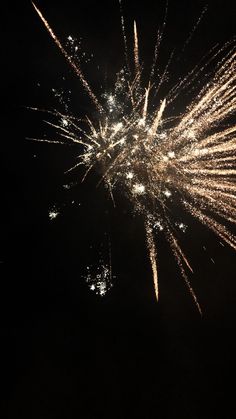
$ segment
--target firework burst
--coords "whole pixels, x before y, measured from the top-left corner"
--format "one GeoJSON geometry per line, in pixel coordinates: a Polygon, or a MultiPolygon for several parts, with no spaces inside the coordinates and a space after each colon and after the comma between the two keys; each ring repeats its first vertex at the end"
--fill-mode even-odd
{"type": "MultiPolygon", "coordinates": [[[[121,19],[125,50],[126,65],[119,73],[112,93],[105,91],[100,99],[95,95],[80,68],[65,49],[38,8],[32,4],[51,36],[78,77],[97,110],[97,121],[86,117],[86,126],[78,123],[75,118],[55,111],[51,112],[58,118],[58,123],[51,123],[59,132],[61,139],[52,142],[64,143],[68,141],[82,147],[77,163],[69,170],[74,170],[82,164],[86,169],[83,180],[93,168],[102,173],[101,181],[109,188],[111,198],[115,204],[113,192],[117,187],[131,200],[135,212],[142,216],[146,231],[146,242],[153,274],[155,293],[158,300],[157,237],[159,231],[163,232],[171,248],[185,282],[201,314],[201,309],[187,276],[187,271],[193,272],[190,264],[178,242],[175,232],[176,221],[169,209],[171,199],[215,233],[236,251],[236,238],[224,225],[224,220],[232,223],[236,223],[235,183],[236,143],[235,134],[236,128],[229,119],[235,110],[236,66],[234,43],[230,43],[217,51],[212,52],[210,60],[218,58],[218,63],[210,80],[189,104],[183,113],[174,117],[167,117],[168,109],[178,95],[203,73],[207,64],[199,65],[169,90],[168,94],[157,102],[156,95],[165,79],[168,69],[169,62],[158,82],[154,81],[157,58],[163,30],[158,31],[153,63],[148,82],[143,86],[142,75],[143,69],[140,63],[137,25],[134,21],[133,42],[133,72],[130,64],[124,20],[121,8],[121,19]],[[225,57],[220,59],[223,51],[225,57]]],[[[179,223],[178,227],[184,231],[185,223],[179,223]]]]}

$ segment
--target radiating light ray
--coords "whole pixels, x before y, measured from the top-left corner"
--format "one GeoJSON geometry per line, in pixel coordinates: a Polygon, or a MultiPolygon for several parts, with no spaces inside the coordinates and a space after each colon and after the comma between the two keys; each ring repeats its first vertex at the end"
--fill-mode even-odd
{"type": "MultiPolygon", "coordinates": [[[[156,98],[161,86],[166,80],[174,53],[172,53],[161,75],[153,83],[161,40],[166,22],[166,15],[162,27],[158,32],[150,78],[145,85],[140,62],[137,25],[134,21],[133,36],[133,66],[129,62],[128,45],[121,0],[119,0],[121,9],[121,20],[124,42],[126,66],[119,74],[112,92],[105,92],[101,99],[95,96],[80,70],[65,50],[45,19],[34,4],[36,11],[59,48],[82,82],[83,86],[99,111],[97,119],[86,116],[81,128],[81,121],[55,111],[50,113],[60,120],[49,124],[65,139],[61,141],[33,139],[39,141],[74,144],[79,146],[77,163],[69,171],[76,170],[81,164],[86,169],[82,182],[92,169],[98,169],[101,174],[99,185],[103,182],[108,189],[115,207],[114,191],[119,188],[132,203],[135,212],[143,218],[146,232],[146,242],[152,270],[155,295],[158,300],[159,295],[156,242],[157,231],[163,232],[172,250],[184,280],[200,313],[201,309],[199,302],[186,274],[186,269],[193,270],[177,239],[176,225],[183,232],[185,223],[176,220],[176,216],[171,208],[173,203],[177,204],[210,229],[236,251],[236,236],[221,223],[225,222],[236,223],[236,136],[236,124],[230,120],[235,113],[236,69],[235,41],[229,42],[221,47],[214,47],[208,56],[199,63],[170,89],[164,97],[156,98]],[[195,83],[206,73],[209,65],[216,60],[215,70],[195,95],[191,99],[183,112],[176,115],[168,115],[170,107],[178,96],[188,89],[196,89],[195,83]],[[130,68],[134,68],[133,75],[130,68]]],[[[203,10],[194,30],[198,25],[205,11],[203,10]]]]}
{"type": "Polygon", "coordinates": [[[157,261],[157,256],[155,240],[154,240],[152,227],[147,222],[146,225],[146,231],[147,243],[147,247],[149,252],[149,256],[152,270],[154,287],[156,298],[158,302],[159,296],[158,278],[157,261]]]}
{"type": "Polygon", "coordinates": [[[169,60],[168,60],[163,72],[160,78],[160,80],[156,88],[155,87],[155,92],[154,97],[156,97],[163,83],[165,82],[166,76],[168,72],[169,67],[172,61],[174,55],[174,51],[173,50],[169,57],[169,60]]]}
{"type": "MultiPolygon", "coordinates": [[[[163,38],[163,36],[165,29],[167,20],[168,4],[168,0],[166,2],[166,3],[164,16],[162,25],[161,26],[158,30],[157,33],[156,40],[153,57],[153,60],[150,73],[149,82],[151,83],[155,74],[158,70],[157,69],[157,63],[160,50],[161,43],[163,38]]],[[[161,80],[161,77],[158,73],[158,75],[161,80]]]]}
{"type": "Polygon", "coordinates": [[[146,125],[145,124],[147,115],[148,102],[148,99],[150,91],[150,82],[149,85],[145,92],[145,98],[143,110],[142,119],[142,124],[146,125]]]}
{"type": "Polygon", "coordinates": [[[99,111],[99,112],[103,112],[103,108],[102,107],[99,103],[97,98],[91,89],[91,88],[85,78],[78,64],[73,61],[71,57],[64,48],[61,43],[44,17],[41,12],[32,1],[32,4],[39,16],[49,33],[52,38],[62,53],[69,63],[70,67],[71,66],[82,83],[84,88],[96,106],[99,111]]]}
{"type": "Polygon", "coordinates": [[[167,239],[170,244],[172,250],[175,257],[185,283],[187,286],[190,293],[191,294],[200,314],[202,315],[202,310],[195,293],[190,283],[183,266],[182,259],[182,254],[181,250],[174,237],[172,233],[168,229],[167,239]]]}
{"type": "Polygon", "coordinates": [[[158,30],[156,40],[156,42],[154,52],[154,56],[152,65],[150,73],[149,82],[152,82],[154,76],[157,63],[158,57],[158,55],[162,39],[163,35],[163,30],[162,32],[159,28],[158,30]]]}
{"type": "Polygon", "coordinates": [[[150,129],[149,133],[149,137],[148,138],[151,142],[156,134],[157,129],[161,121],[165,107],[166,107],[166,100],[165,98],[161,104],[160,108],[157,112],[157,114],[150,129]]]}
{"type": "MultiPolygon", "coordinates": [[[[236,43],[233,39],[232,41],[229,41],[222,46],[216,44],[208,53],[204,55],[201,59],[189,73],[173,86],[170,90],[167,96],[168,102],[174,101],[181,93],[182,95],[184,90],[194,87],[194,82],[199,80],[200,76],[204,76],[206,71],[210,64],[224,53],[225,53],[224,60],[231,55],[231,48],[227,54],[227,50],[236,43]]],[[[223,61],[222,59],[219,59],[216,67],[216,71],[222,67],[223,61]]]]}
{"type": "Polygon", "coordinates": [[[122,1],[120,0],[119,0],[120,8],[121,25],[123,37],[124,44],[125,60],[127,69],[129,74],[130,74],[130,68],[128,54],[127,35],[126,37],[125,23],[124,18],[122,5],[122,1]]]}
{"type": "Polygon", "coordinates": [[[140,71],[139,54],[138,37],[137,30],[137,26],[135,20],[134,23],[134,54],[135,72],[138,80],[140,77],[140,71]]]}
{"type": "Polygon", "coordinates": [[[193,37],[193,36],[202,20],[207,10],[207,6],[205,6],[202,11],[196,23],[190,33],[188,37],[184,43],[184,45],[182,49],[181,54],[183,53],[186,48],[189,44],[193,37]]]}
{"type": "Polygon", "coordinates": [[[212,218],[206,215],[201,211],[190,204],[184,201],[184,205],[189,212],[196,218],[209,228],[217,235],[221,238],[227,243],[235,250],[236,250],[236,236],[235,236],[230,232],[226,229],[227,228],[212,218]]]}

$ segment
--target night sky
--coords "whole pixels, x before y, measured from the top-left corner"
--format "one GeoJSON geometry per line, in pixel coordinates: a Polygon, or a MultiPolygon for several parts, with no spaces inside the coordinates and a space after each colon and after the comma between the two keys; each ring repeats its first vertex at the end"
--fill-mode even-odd
{"type": "MultiPolygon", "coordinates": [[[[26,137],[41,137],[50,130],[42,121],[45,115],[27,110],[28,106],[62,110],[52,93],[52,88],[70,90],[71,111],[79,117],[87,114],[96,119],[96,112],[76,77],[46,31],[28,0],[1,4],[1,67],[3,74],[1,80],[1,195],[0,284],[2,340],[2,418],[47,419],[73,418],[90,419],[116,418],[205,419],[235,417],[236,300],[235,254],[231,248],[221,246],[218,239],[207,229],[186,217],[187,229],[183,243],[195,272],[191,279],[203,311],[201,318],[182,279],[168,245],[161,238],[159,248],[160,301],[156,303],[142,220],[132,214],[132,207],[117,190],[115,208],[103,186],[96,187],[100,174],[92,173],[84,183],[67,190],[62,185],[78,181],[83,176],[83,170],[64,175],[75,162],[76,148],[27,141],[26,137]],[[86,266],[98,264],[101,256],[108,257],[109,240],[111,244],[112,265],[115,278],[112,289],[102,298],[90,290],[85,280],[86,266]],[[56,219],[50,221],[49,213],[55,206],[60,213],[56,219]]],[[[63,42],[70,35],[82,40],[83,50],[95,55],[83,68],[94,91],[101,93],[101,83],[107,89],[111,88],[117,72],[123,64],[123,48],[118,0],[56,1],[41,0],[36,3],[63,42]]],[[[233,0],[209,0],[207,13],[188,46],[172,68],[171,76],[174,82],[192,68],[213,45],[231,40],[235,33],[235,18],[233,0]]],[[[163,18],[166,2],[123,0],[123,6],[130,48],[133,19],[138,23],[141,60],[150,66],[156,31],[163,18]]],[[[164,67],[173,48],[179,52],[206,4],[206,1],[170,0],[165,34],[160,56],[160,68],[164,67]]],[[[179,101],[177,107],[185,106],[179,101]]]]}

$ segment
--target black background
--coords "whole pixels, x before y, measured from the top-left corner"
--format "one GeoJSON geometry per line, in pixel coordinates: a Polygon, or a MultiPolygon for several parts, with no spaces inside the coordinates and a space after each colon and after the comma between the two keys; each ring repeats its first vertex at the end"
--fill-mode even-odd
{"type": "MultiPolygon", "coordinates": [[[[27,106],[50,108],[57,107],[50,90],[54,87],[64,86],[72,91],[71,102],[73,111],[94,116],[94,111],[78,81],[51,39],[28,1],[1,3],[2,34],[1,39],[2,96],[1,153],[1,225],[0,282],[2,337],[3,417],[16,418],[171,418],[182,419],[235,417],[235,329],[236,313],[235,254],[208,231],[189,219],[184,244],[195,271],[192,281],[203,310],[203,319],[198,313],[183,283],[167,245],[161,239],[159,252],[160,270],[160,303],[156,303],[152,283],[152,278],[146,251],[142,221],[132,215],[128,203],[117,194],[117,209],[113,207],[102,187],[96,189],[97,175],[91,175],[86,182],[67,191],[61,186],[77,179],[82,173],[63,174],[74,162],[75,150],[68,147],[26,141],[26,137],[40,137],[48,128],[41,123],[44,115],[27,110],[27,106]],[[103,299],[91,292],[83,277],[86,265],[99,263],[100,253],[106,254],[109,237],[111,241],[113,267],[116,278],[113,288],[103,299]],[[48,213],[55,203],[61,214],[53,221],[49,220],[48,213]]],[[[118,1],[38,1],[37,4],[62,40],[71,35],[82,38],[85,50],[94,52],[94,60],[85,69],[93,89],[99,92],[101,79],[104,87],[111,86],[123,60],[123,50],[118,1]]],[[[192,40],[172,70],[174,79],[190,69],[214,44],[232,39],[234,32],[234,16],[233,1],[208,1],[208,11],[192,40]]],[[[164,65],[173,47],[180,49],[205,5],[204,1],[170,1],[166,29],[159,65],[164,65]]],[[[165,3],[148,0],[140,2],[126,0],[123,7],[129,35],[135,18],[138,22],[142,60],[150,64],[156,29],[163,17],[165,3]]]]}

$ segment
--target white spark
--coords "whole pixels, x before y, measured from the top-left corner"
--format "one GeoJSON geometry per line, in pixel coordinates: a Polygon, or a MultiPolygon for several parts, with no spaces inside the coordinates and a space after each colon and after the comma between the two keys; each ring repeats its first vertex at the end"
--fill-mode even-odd
{"type": "Polygon", "coordinates": [[[65,118],[63,118],[61,122],[63,127],[67,127],[69,124],[68,120],[65,118]]]}
{"type": "Polygon", "coordinates": [[[50,220],[52,220],[56,218],[59,214],[59,212],[54,210],[50,210],[52,211],[49,211],[49,216],[50,220]]]}
{"type": "Polygon", "coordinates": [[[133,193],[136,195],[143,195],[145,192],[145,186],[142,184],[137,183],[133,185],[133,193]]]}
{"type": "Polygon", "coordinates": [[[134,175],[133,172],[129,172],[126,174],[126,178],[129,179],[133,179],[134,175]]]}
{"type": "Polygon", "coordinates": [[[168,198],[172,195],[170,191],[166,189],[163,193],[164,193],[164,195],[168,198]]]}

